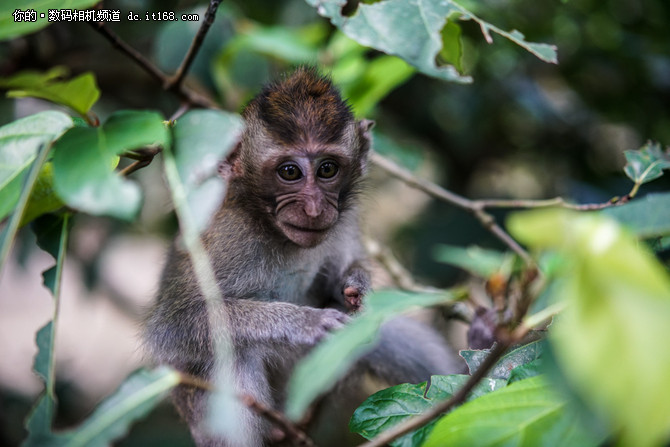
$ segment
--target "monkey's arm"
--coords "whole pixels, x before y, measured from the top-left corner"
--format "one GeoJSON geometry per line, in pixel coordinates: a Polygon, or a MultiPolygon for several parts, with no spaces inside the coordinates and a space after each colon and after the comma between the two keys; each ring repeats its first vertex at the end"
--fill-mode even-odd
{"type": "Polygon", "coordinates": [[[171,294],[168,290],[159,300],[146,322],[144,336],[148,350],[156,361],[170,364],[183,371],[195,374],[205,374],[210,370],[212,360],[211,341],[212,337],[220,337],[224,332],[232,337],[235,346],[254,347],[285,347],[289,349],[314,346],[328,333],[342,326],[348,319],[347,315],[335,309],[320,309],[281,302],[258,301],[249,299],[225,299],[223,304],[212,308],[215,313],[213,320],[209,318],[207,305],[201,295],[171,294]],[[215,321],[216,326],[210,329],[210,321],[215,321]]]}

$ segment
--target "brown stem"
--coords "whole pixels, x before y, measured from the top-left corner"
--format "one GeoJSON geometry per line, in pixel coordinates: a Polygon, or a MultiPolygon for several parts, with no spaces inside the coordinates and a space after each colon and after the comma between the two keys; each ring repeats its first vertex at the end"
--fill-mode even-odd
{"type": "MultiPolygon", "coordinates": [[[[170,78],[139,52],[124,41],[107,26],[105,22],[90,22],[92,27],[110,41],[115,48],[128,56],[155,79],[167,91],[167,87],[170,83],[170,78]]],[[[217,106],[209,99],[184,87],[181,84],[169,89],[182,99],[194,106],[205,108],[217,108],[217,106]]]]}
{"type": "MultiPolygon", "coordinates": [[[[285,435],[297,445],[308,447],[315,447],[315,445],[309,437],[285,416],[280,412],[258,401],[248,394],[240,394],[236,396],[243,404],[281,429],[285,435]]],[[[184,373],[180,373],[180,384],[190,386],[212,392],[217,388],[211,383],[196,376],[184,373]]]]}
{"type": "Polygon", "coordinates": [[[249,395],[241,394],[238,397],[243,404],[281,429],[285,435],[297,445],[308,447],[315,447],[314,443],[303,431],[296,427],[288,418],[278,411],[258,401],[249,395]]]}
{"type": "Polygon", "coordinates": [[[205,14],[205,18],[191,44],[182,62],[173,77],[168,80],[165,89],[170,90],[180,87],[201,46],[208,31],[215,19],[216,12],[222,0],[210,0],[208,8],[205,14]]]}
{"type": "Polygon", "coordinates": [[[373,152],[371,156],[372,162],[386,171],[393,176],[400,179],[410,186],[423,191],[433,197],[459,207],[467,211],[480,221],[485,228],[491,232],[512,250],[516,253],[528,264],[534,264],[531,256],[508,234],[497,224],[492,216],[484,210],[480,203],[466,198],[445,189],[429,181],[414,176],[411,172],[379,154],[373,152]]]}
{"type": "Polygon", "coordinates": [[[105,22],[89,22],[91,26],[109,40],[114,47],[128,56],[138,64],[142,68],[159,82],[159,83],[164,84],[168,81],[168,77],[152,63],[139,52],[133,48],[123,40],[107,26],[105,22]]]}

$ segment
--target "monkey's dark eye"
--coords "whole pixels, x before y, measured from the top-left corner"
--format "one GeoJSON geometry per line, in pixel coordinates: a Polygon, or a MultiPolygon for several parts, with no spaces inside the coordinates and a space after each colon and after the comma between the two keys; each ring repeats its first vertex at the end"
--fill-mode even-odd
{"type": "Polygon", "coordinates": [[[297,165],[293,164],[288,164],[279,167],[277,172],[282,179],[289,181],[294,181],[299,179],[302,177],[302,173],[297,165]]]}
{"type": "Polygon", "coordinates": [[[327,161],[320,165],[317,172],[317,176],[321,178],[328,179],[334,177],[337,173],[339,169],[337,165],[333,162],[329,162],[327,161]]]}

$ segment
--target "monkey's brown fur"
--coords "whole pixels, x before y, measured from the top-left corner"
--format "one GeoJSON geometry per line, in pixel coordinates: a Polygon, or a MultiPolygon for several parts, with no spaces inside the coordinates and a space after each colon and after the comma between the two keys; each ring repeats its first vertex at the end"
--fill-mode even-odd
{"type": "MultiPolygon", "coordinates": [[[[349,318],[342,311],[356,307],[370,285],[359,237],[356,194],[367,165],[370,121],[357,122],[331,82],[311,68],[302,68],[282,82],[269,85],[248,106],[243,114],[246,126],[240,145],[227,159],[222,170],[229,182],[227,197],[202,237],[224,300],[229,328],[209,327],[206,307],[187,254],[174,244],[164,270],[156,304],[147,317],[144,334],[147,348],[155,360],[209,380],[215,372],[210,339],[225,330],[233,338],[235,383],[238,392],[281,410],[284,401],[286,382],[296,361],[331,331],[342,326],[349,318]]],[[[397,319],[382,327],[380,342],[327,397],[330,414],[317,416],[316,437],[329,445],[340,445],[351,410],[366,396],[362,392],[363,377],[369,374],[389,384],[424,381],[433,373],[448,373],[457,370],[443,341],[433,330],[409,319],[397,319]],[[346,409],[334,414],[333,408],[346,409]]],[[[173,394],[175,404],[189,425],[198,445],[265,445],[272,442],[270,425],[248,409],[238,416],[242,434],[236,439],[212,436],[203,425],[206,411],[206,392],[181,386],[173,394]]]]}

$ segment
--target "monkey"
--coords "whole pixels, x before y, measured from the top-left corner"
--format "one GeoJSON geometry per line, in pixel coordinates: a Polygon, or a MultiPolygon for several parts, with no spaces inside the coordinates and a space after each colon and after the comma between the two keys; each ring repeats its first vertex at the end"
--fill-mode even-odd
{"type": "MultiPolygon", "coordinates": [[[[245,127],[238,145],[221,164],[220,173],[228,184],[224,200],[201,237],[216,276],[228,322],[228,328],[209,327],[206,303],[196,281],[189,256],[177,242],[172,244],[162,275],[156,301],[145,320],[143,335],[145,347],[155,362],[168,364],[184,372],[210,381],[216,374],[211,341],[223,329],[231,336],[233,348],[233,368],[236,391],[274,408],[282,409],[287,381],[297,361],[326,336],[346,324],[350,313],[359,311],[370,288],[370,276],[360,238],[358,205],[371,144],[371,120],[356,120],[350,108],[330,79],[313,67],[301,67],[282,80],[268,84],[242,111],[245,127]]],[[[386,386],[428,380],[431,374],[447,374],[459,370],[443,338],[431,328],[408,318],[398,318],[382,326],[380,341],[327,396],[331,408],[354,409],[367,395],[362,390],[363,377],[374,377],[386,386]]],[[[173,390],[173,401],[199,446],[233,446],[235,441],[210,434],[204,425],[207,391],[183,385],[173,390]]],[[[248,409],[240,417],[245,446],[271,445],[282,437],[268,422],[248,409]]],[[[318,417],[331,433],[324,435],[327,444],[342,445],[331,436],[347,432],[348,413],[337,426],[329,416],[318,417]]]]}

